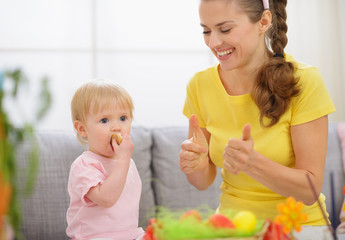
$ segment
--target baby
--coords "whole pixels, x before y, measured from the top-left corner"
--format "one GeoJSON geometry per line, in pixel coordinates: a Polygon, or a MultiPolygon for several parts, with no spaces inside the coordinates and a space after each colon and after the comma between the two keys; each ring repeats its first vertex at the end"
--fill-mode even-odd
{"type": "Polygon", "coordinates": [[[76,91],[71,103],[72,119],[78,140],[87,148],[71,165],[68,183],[68,190],[70,198],[70,203],[67,213],[67,220],[68,226],[66,232],[71,239],[115,239],[122,240],[139,238],[144,232],[142,228],[138,227],[139,209],[139,204],[141,193],[141,181],[135,163],[131,158],[134,146],[129,136],[133,117],[133,104],[130,96],[125,89],[109,81],[101,80],[95,80],[84,84],[76,91]]]}

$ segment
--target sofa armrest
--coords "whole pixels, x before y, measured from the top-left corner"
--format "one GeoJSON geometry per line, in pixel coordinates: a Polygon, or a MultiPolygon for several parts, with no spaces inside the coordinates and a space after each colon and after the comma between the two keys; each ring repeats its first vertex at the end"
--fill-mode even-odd
{"type": "Polygon", "coordinates": [[[337,123],[329,123],[329,130],[328,145],[327,154],[324,173],[324,181],[323,185],[322,192],[326,197],[326,202],[327,210],[329,214],[329,219],[331,220],[333,227],[338,226],[339,222],[339,216],[344,198],[343,193],[343,187],[345,183],[344,167],[343,166],[341,145],[340,144],[340,140],[337,133],[337,123]],[[335,206],[334,213],[332,211],[332,204],[331,181],[331,173],[333,173],[334,185],[335,202],[335,206]]]}

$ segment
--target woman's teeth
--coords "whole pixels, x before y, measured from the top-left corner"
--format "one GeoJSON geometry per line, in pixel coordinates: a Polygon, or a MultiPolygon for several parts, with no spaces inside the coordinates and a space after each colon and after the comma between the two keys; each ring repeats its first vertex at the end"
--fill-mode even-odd
{"type": "Polygon", "coordinates": [[[231,49],[228,50],[220,52],[217,52],[218,56],[222,57],[229,54],[233,52],[233,50],[231,49]]]}

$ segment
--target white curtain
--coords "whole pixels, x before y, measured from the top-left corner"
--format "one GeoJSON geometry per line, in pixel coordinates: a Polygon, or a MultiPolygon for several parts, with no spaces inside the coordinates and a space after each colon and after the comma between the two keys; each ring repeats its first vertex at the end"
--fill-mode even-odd
{"type": "Polygon", "coordinates": [[[288,0],[287,15],[288,13],[288,34],[289,42],[286,51],[291,54],[296,58],[307,63],[317,66],[320,70],[330,94],[336,107],[337,111],[330,115],[330,120],[336,122],[345,121],[345,30],[345,0],[288,0]]]}

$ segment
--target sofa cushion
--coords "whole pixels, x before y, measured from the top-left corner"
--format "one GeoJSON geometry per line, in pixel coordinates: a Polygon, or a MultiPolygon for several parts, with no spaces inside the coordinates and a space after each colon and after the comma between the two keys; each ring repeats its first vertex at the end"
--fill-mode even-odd
{"type": "MultiPolygon", "coordinates": [[[[341,122],[343,123],[339,123],[337,128],[339,137],[340,138],[342,154],[342,158],[344,170],[344,174],[345,172],[345,122],[341,122]]],[[[337,230],[343,232],[341,233],[345,233],[345,211],[344,213],[345,205],[345,197],[343,203],[341,210],[342,209],[339,215],[340,226],[338,226],[337,230]]],[[[344,189],[343,193],[345,196],[345,181],[344,184],[344,189]]]]}
{"type": "Polygon", "coordinates": [[[153,191],[151,183],[152,177],[151,165],[152,157],[151,150],[152,144],[152,140],[151,131],[146,128],[137,126],[132,128],[131,135],[131,139],[134,145],[134,151],[132,157],[136,164],[142,183],[142,193],[140,201],[139,226],[140,226],[145,228],[148,224],[148,219],[153,216],[152,210],[155,204],[153,191]]]}
{"type": "MultiPolygon", "coordinates": [[[[39,172],[34,192],[22,201],[22,211],[23,215],[22,232],[26,239],[44,239],[55,240],[68,239],[65,232],[67,227],[66,216],[66,212],[69,205],[69,198],[67,190],[67,185],[70,167],[72,163],[84,150],[81,145],[77,140],[73,131],[45,131],[43,130],[36,133],[37,142],[40,148],[39,159],[39,172]]],[[[143,183],[143,188],[140,206],[140,216],[139,223],[144,222],[141,226],[147,226],[146,216],[148,211],[152,209],[154,204],[154,198],[150,182],[151,176],[150,168],[151,158],[151,148],[152,138],[149,130],[139,127],[132,127],[131,138],[134,144],[133,160],[136,164],[143,183]]],[[[26,142],[18,148],[17,157],[18,163],[21,168],[25,168],[28,161],[28,152],[30,147],[30,143],[26,142]]],[[[23,181],[23,176],[19,174],[19,182],[23,181]]]]}
{"type": "Polygon", "coordinates": [[[340,140],[342,153],[342,159],[344,167],[344,173],[345,171],[345,122],[341,122],[343,123],[339,123],[337,127],[338,135],[340,140]]]}
{"type": "MultiPolygon", "coordinates": [[[[39,159],[39,172],[34,192],[22,202],[22,207],[23,219],[22,230],[26,239],[68,239],[65,231],[67,226],[66,217],[66,213],[69,203],[69,198],[67,190],[67,185],[70,166],[74,159],[84,151],[81,144],[77,141],[73,132],[49,131],[40,131],[36,133],[37,142],[40,148],[39,159]]],[[[25,167],[27,163],[27,154],[31,143],[25,142],[17,156],[18,162],[21,167],[25,167]]]]}
{"type": "Polygon", "coordinates": [[[188,130],[187,127],[168,127],[164,128],[156,128],[152,129],[153,143],[153,148],[152,152],[153,156],[153,185],[156,196],[156,204],[167,208],[171,210],[177,210],[199,207],[206,205],[215,210],[219,203],[220,188],[221,180],[220,171],[214,183],[205,191],[200,191],[193,187],[188,181],[185,175],[181,171],[179,165],[179,155],[181,143],[186,139],[188,130]]]}

